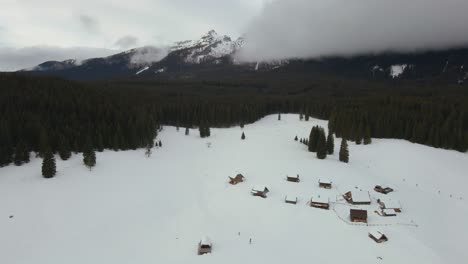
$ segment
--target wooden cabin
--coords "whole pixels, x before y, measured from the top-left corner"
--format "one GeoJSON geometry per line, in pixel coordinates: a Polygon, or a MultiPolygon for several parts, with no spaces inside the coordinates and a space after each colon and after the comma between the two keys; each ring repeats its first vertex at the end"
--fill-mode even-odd
{"type": "Polygon", "coordinates": [[[395,210],[393,209],[382,209],[381,212],[381,216],[397,216],[397,214],[395,210]]]}
{"type": "Polygon", "coordinates": [[[204,238],[199,241],[198,246],[198,255],[200,255],[207,254],[212,252],[212,244],[211,240],[207,237],[204,238]]]}
{"type": "Polygon", "coordinates": [[[371,203],[370,196],[368,192],[362,191],[352,191],[354,192],[349,191],[343,195],[343,198],[349,203],[355,205],[370,205],[371,203]]]}
{"type": "Polygon", "coordinates": [[[370,231],[368,234],[370,238],[374,240],[376,243],[380,243],[388,241],[388,239],[385,234],[379,231],[370,231]]]}
{"type": "Polygon", "coordinates": [[[291,175],[287,175],[287,181],[292,182],[300,182],[299,174],[295,175],[297,176],[291,175]]]}
{"type": "Polygon", "coordinates": [[[324,209],[328,210],[330,206],[329,205],[329,199],[324,197],[316,196],[318,197],[312,197],[310,202],[310,206],[313,207],[317,208],[324,209]]]}
{"type": "Polygon", "coordinates": [[[229,183],[233,185],[235,185],[239,183],[244,182],[245,178],[242,174],[237,174],[234,178],[229,176],[229,183]]]}
{"type": "Polygon", "coordinates": [[[378,202],[380,207],[382,210],[386,209],[390,209],[395,211],[396,212],[400,213],[401,211],[401,206],[399,202],[399,201],[387,199],[383,199],[381,198],[376,201],[378,202]]]}
{"type": "Polygon", "coordinates": [[[329,180],[320,179],[319,182],[319,187],[322,188],[327,189],[331,189],[332,187],[332,182],[329,180]]]}
{"type": "Polygon", "coordinates": [[[387,194],[394,191],[393,189],[389,187],[385,187],[385,188],[379,185],[376,185],[374,188],[375,191],[380,193],[387,194]]]}
{"type": "Polygon", "coordinates": [[[355,209],[350,209],[350,220],[353,222],[358,222],[367,223],[367,210],[355,209]]]}
{"type": "Polygon", "coordinates": [[[251,194],[254,196],[258,196],[264,198],[266,198],[269,191],[269,189],[267,187],[263,186],[254,186],[251,191],[251,194]]]}
{"type": "Polygon", "coordinates": [[[298,200],[299,199],[295,196],[291,195],[286,195],[285,198],[285,202],[291,204],[297,204],[298,200]]]}

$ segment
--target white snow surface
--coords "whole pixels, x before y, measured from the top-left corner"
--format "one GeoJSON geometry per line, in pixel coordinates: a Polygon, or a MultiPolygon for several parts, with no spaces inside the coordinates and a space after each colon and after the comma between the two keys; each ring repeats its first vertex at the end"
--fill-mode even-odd
{"type": "Polygon", "coordinates": [[[57,176],[51,179],[41,178],[41,159],[32,157],[31,162],[21,167],[11,166],[0,168],[0,249],[1,263],[16,264],[57,264],[110,263],[114,264],[197,263],[268,263],[272,264],[297,263],[436,263],[461,263],[467,259],[468,229],[467,179],[468,154],[433,148],[400,140],[374,139],[371,145],[349,144],[350,162],[346,164],[338,161],[339,144],[335,144],[335,154],[321,161],[303,145],[293,140],[295,135],[308,136],[313,124],[327,128],[327,122],[322,120],[299,121],[299,115],[283,114],[280,122],[274,114],[244,127],[248,139],[240,141],[241,128],[211,128],[211,137],[201,139],[196,128],[188,136],[174,127],[167,127],[157,136],[165,145],[154,150],[151,158],[146,158],[143,150],[97,153],[97,166],[91,171],[82,165],[82,155],[75,155],[68,161],[57,160],[57,176]],[[373,200],[385,196],[372,190],[377,183],[395,188],[387,197],[402,202],[405,210],[394,217],[382,217],[376,214],[379,204],[356,206],[345,203],[340,195],[356,187],[369,191],[373,200]],[[302,197],[329,195],[331,210],[316,210],[308,206],[306,199],[293,206],[284,203],[284,196],[289,193],[302,197]],[[266,199],[259,199],[250,195],[251,184],[229,185],[226,176],[241,172],[252,184],[266,184],[271,191],[266,199]],[[369,224],[349,224],[349,208],[368,209],[369,224]],[[387,243],[377,244],[367,237],[369,228],[380,228],[385,224],[385,234],[390,238],[387,243]],[[196,254],[198,241],[208,235],[213,243],[213,254],[200,256],[196,254]],[[284,174],[296,170],[301,176],[301,183],[291,184],[284,180],[284,174]],[[319,177],[330,178],[336,187],[331,190],[320,189],[317,184],[319,177]]]}
{"type": "Polygon", "coordinates": [[[402,65],[392,65],[390,69],[390,74],[392,78],[395,78],[400,76],[404,71],[407,67],[409,65],[405,64],[400,64],[402,65]]]}
{"type": "Polygon", "coordinates": [[[352,191],[352,198],[353,202],[370,202],[370,196],[368,191],[352,191]]]}
{"type": "Polygon", "coordinates": [[[140,70],[137,72],[136,71],[136,75],[138,75],[147,70],[151,67],[148,66],[146,66],[140,70]]]}

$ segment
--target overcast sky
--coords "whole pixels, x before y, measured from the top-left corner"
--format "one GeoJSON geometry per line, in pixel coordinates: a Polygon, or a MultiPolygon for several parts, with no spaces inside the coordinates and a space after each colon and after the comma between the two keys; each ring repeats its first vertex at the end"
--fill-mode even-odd
{"type": "Polygon", "coordinates": [[[300,57],[317,57],[329,55],[349,55],[360,53],[391,51],[406,51],[452,47],[468,44],[468,0],[250,0],[51,0],[0,0],[0,70],[13,70],[33,66],[46,60],[83,59],[91,57],[108,55],[122,50],[145,45],[164,46],[180,40],[196,39],[211,29],[234,38],[246,34],[246,46],[238,58],[252,61],[300,57]]]}
{"type": "Polygon", "coordinates": [[[235,38],[241,35],[252,18],[258,14],[266,0],[124,0],[0,0],[0,70],[12,70],[23,67],[30,67],[46,60],[62,60],[70,58],[67,54],[83,58],[92,57],[100,53],[104,55],[117,51],[134,47],[148,45],[158,46],[170,44],[175,41],[198,38],[211,29],[215,29],[218,33],[229,35],[235,38]],[[38,49],[36,54],[33,49],[38,49]]]}

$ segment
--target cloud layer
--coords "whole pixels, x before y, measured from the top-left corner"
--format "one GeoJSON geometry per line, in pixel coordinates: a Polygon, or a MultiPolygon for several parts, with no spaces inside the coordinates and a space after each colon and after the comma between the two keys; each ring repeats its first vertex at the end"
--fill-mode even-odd
{"type": "Polygon", "coordinates": [[[269,3],[247,29],[245,47],[238,55],[238,60],[251,61],[294,58],[294,57],[309,58],[334,55],[352,55],[366,53],[378,53],[388,51],[400,52],[455,47],[468,44],[468,0],[397,0],[387,1],[365,0],[354,1],[344,0],[292,0],[284,1],[278,0],[269,3]]]}
{"type": "Polygon", "coordinates": [[[77,59],[78,61],[96,57],[107,56],[116,53],[116,51],[107,49],[84,48],[80,47],[68,48],[62,48],[51,46],[36,46],[18,49],[12,48],[0,48],[0,71],[14,71],[35,66],[45,61],[52,60],[62,61],[68,59],[77,59]]]}

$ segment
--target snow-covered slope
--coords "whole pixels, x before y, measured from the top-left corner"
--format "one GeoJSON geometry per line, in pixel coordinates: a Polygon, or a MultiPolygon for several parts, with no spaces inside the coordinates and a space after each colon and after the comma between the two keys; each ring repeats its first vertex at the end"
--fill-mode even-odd
{"type": "MultiPolygon", "coordinates": [[[[225,129],[211,129],[211,138],[201,139],[197,130],[192,129],[189,136],[173,127],[165,127],[159,136],[164,146],[155,150],[150,158],[144,157],[144,150],[117,152],[107,151],[97,154],[98,165],[91,172],[83,166],[81,155],[75,155],[68,161],[58,161],[58,176],[47,180],[40,177],[41,159],[34,159],[25,166],[0,168],[0,244],[2,263],[17,264],[140,263],[271,263],[373,263],[461,263],[467,259],[468,229],[464,226],[468,220],[467,190],[468,154],[432,148],[399,140],[375,140],[368,146],[350,144],[350,164],[339,163],[337,153],[320,161],[301,144],[293,140],[294,136],[306,137],[313,125],[327,126],[323,120],[299,121],[298,115],[282,115],[282,120],[269,116],[244,128],[247,139],[240,141],[242,129],[236,127],[225,129]],[[370,226],[351,224],[347,221],[350,207],[338,195],[357,188],[371,193],[372,205],[359,207],[368,210],[370,226]],[[401,202],[403,210],[397,217],[383,218],[373,212],[378,209],[375,199],[384,196],[371,190],[377,184],[393,187],[395,191],[385,197],[401,202]],[[332,209],[328,211],[309,207],[306,202],[316,195],[330,197],[332,209]],[[208,235],[213,242],[213,254],[197,256],[196,247],[199,240],[208,235]],[[383,230],[390,240],[379,245],[367,237],[368,230],[383,230]],[[255,185],[264,185],[271,189],[267,199],[250,196],[250,188],[255,185]],[[243,173],[247,181],[234,186],[227,184],[227,176],[243,173]],[[334,185],[332,190],[318,189],[317,181],[325,178],[332,180],[334,185]],[[286,173],[300,173],[301,183],[285,182],[286,173]],[[298,205],[283,203],[286,195],[298,196],[298,205]]],[[[340,147],[338,138],[335,142],[335,152],[340,147]]]]}

